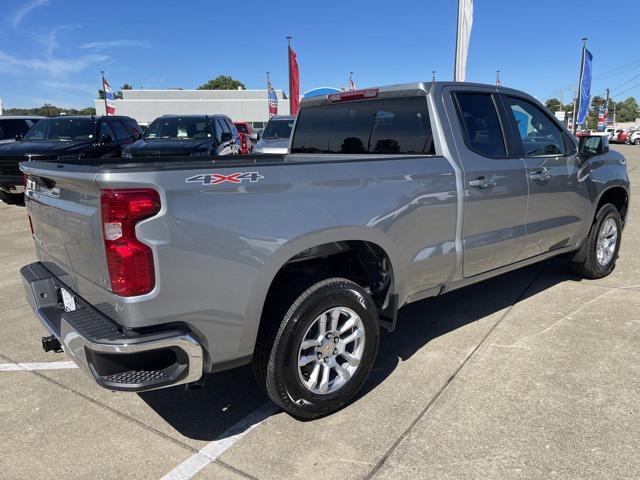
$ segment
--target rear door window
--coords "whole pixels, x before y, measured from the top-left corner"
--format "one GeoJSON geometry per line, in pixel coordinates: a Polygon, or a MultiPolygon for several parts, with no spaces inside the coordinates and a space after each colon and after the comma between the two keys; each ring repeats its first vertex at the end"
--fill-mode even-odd
{"type": "Polygon", "coordinates": [[[115,139],[115,135],[113,131],[109,125],[106,121],[102,121],[100,125],[99,130],[99,140],[100,138],[101,140],[104,135],[108,135],[111,137],[111,141],[115,139]]]}
{"type": "Polygon", "coordinates": [[[542,110],[533,104],[526,100],[514,97],[504,96],[504,100],[512,121],[513,121],[519,134],[525,156],[533,156],[564,155],[566,151],[565,143],[562,131],[549,116],[545,114],[542,110]]]}
{"type": "Polygon", "coordinates": [[[488,93],[478,93],[456,92],[457,106],[468,147],[475,152],[488,157],[506,157],[506,152],[504,138],[497,111],[492,95],[488,93]]]}
{"type": "Polygon", "coordinates": [[[120,120],[111,120],[110,123],[113,130],[114,131],[116,140],[126,140],[130,137],[128,132],[120,120]]]}
{"type": "Polygon", "coordinates": [[[292,145],[292,153],[371,154],[434,154],[434,144],[425,97],[409,97],[407,98],[381,99],[330,104],[304,108],[300,111],[292,145]]]}

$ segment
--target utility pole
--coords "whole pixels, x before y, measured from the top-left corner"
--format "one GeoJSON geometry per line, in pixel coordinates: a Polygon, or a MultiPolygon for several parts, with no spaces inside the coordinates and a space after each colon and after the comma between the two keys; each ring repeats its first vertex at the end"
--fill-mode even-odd
{"type": "Polygon", "coordinates": [[[436,79],[436,70],[433,70],[432,73],[432,83],[435,83],[436,79]]]}

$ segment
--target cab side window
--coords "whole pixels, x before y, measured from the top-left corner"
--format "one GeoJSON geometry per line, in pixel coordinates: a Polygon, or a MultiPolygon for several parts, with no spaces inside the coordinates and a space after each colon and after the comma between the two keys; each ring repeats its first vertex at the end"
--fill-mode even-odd
{"type": "Polygon", "coordinates": [[[504,98],[507,111],[515,125],[522,143],[524,156],[533,156],[564,155],[566,151],[565,140],[561,129],[539,108],[533,104],[523,99],[505,96],[504,98]]]}
{"type": "Polygon", "coordinates": [[[100,123],[98,137],[101,141],[104,135],[109,135],[111,138],[111,140],[115,140],[115,135],[113,131],[109,125],[106,121],[104,121],[100,123]]]}
{"type": "Polygon", "coordinates": [[[478,154],[490,157],[506,157],[506,152],[504,138],[497,111],[492,95],[488,93],[475,93],[458,92],[456,96],[458,110],[468,147],[478,154]]]}
{"type": "Polygon", "coordinates": [[[118,140],[126,140],[130,137],[128,132],[120,120],[111,120],[110,123],[112,128],[115,133],[115,139],[118,140]]]}

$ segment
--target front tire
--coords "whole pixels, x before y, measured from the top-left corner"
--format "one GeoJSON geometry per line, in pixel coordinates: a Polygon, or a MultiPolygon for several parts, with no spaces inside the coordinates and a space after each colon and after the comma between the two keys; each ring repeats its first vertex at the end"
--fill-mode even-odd
{"type": "Polygon", "coordinates": [[[599,209],[583,246],[576,256],[581,260],[571,262],[573,271],[587,278],[596,279],[606,277],[614,270],[621,242],[622,226],[622,220],[619,212],[613,204],[605,204],[599,209]]]}
{"type": "Polygon", "coordinates": [[[343,278],[330,278],[315,282],[292,300],[282,300],[263,321],[267,327],[261,330],[254,358],[254,371],[261,386],[272,400],[293,416],[311,419],[331,413],[341,408],[353,398],[367,380],[376,358],[379,342],[379,320],[376,306],[370,296],[358,284],[343,278]]]}

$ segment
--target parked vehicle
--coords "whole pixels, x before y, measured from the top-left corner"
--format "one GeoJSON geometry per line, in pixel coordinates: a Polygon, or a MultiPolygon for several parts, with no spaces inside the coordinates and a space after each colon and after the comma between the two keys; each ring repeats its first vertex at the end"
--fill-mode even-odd
{"type": "Polygon", "coordinates": [[[253,129],[250,123],[246,122],[233,122],[239,134],[241,139],[241,146],[240,153],[244,155],[251,154],[253,151],[254,146],[258,139],[258,135],[253,129]]]}
{"type": "Polygon", "coordinates": [[[289,142],[292,130],[295,120],[295,116],[274,116],[269,121],[266,126],[261,138],[254,147],[254,153],[269,154],[286,154],[288,151],[289,142]]]}
{"type": "Polygon", "coordinates": [[[18,141],[7,144],[0,147],[0,194],[4,202],[13,203],[21,200],[24,187],[22,174],[19,169],[19,162],[26,160],[59,161],[72,162],[87,158],[103,158],[120,157],[123,147],[133,142],[140,130],[135,120],[129,117],[121,116],[98,117],[94,116],[60,116],[40,120],[18,141]]]}
{"type": "Polygon", "coordinates": [[[35,123],[45,117],[31,116],[0,116],[0,144],[10,143],[14,141],[18,138],[22,138],[35,123]]]}
{"type": "Polygon", "coordinates": [[[592,133],[590,130],[580,130],[575,133],[575,136],[579,139],[583,137],[587,137],[593,134],[592,133]]]}
{"type": "Polygon", "coordinates": [[[123,158],[132,158],[154,156],[200,156],[233,155],[240,153],[241,145],[240,136],[232,121],[225,115],[165,115],[154,120],[145,131],[141,138],[127,148],[123,153],[123,158]]]}
{"type": "Polygon", "coordinates": [[[614,133],[611,139],[611,142],[623,144],[627,142],[627,139],[629,135],[628,131],[624,129],[617,129],[614,133]]]}
{"type": "Polygon", "coordinates": [[[630,131],[630,133],[627,139],[627,143],[633,144],[636,145],[640,145],[640,130],[632,130],[634,131],[630,131]]]}
{"type": "Polygon", "coordinates": [[[203,373],[215,372],[252,362],[258,383],[274,402],[296,417],[314,418],[334,411],[350,401],[366,381],[377,357],[380,327],[394,330],[399,308],[411,302],[439,295],[557,255],[568,254],[575,271],[587,278],[602,278],[614,270],[628,207],[630,192],[625,158],[609,148],[606,137],[587,137],[579,143],[536,99],[517,90],[469,83],[427,82],[347,92],[302,100],[288,155],[206,158],[185,162],[183,158],[145,159],[127,164],[93,160],[78,164],[22,162],[27,179],[26,203],[39,260],[21,269],[28,301],[52,335],[42,340],[45,350],[61,349],[100,385],[112,390],[139,391],[204,381],[203,373]]]}

